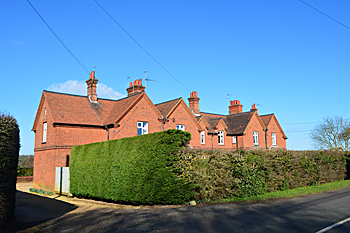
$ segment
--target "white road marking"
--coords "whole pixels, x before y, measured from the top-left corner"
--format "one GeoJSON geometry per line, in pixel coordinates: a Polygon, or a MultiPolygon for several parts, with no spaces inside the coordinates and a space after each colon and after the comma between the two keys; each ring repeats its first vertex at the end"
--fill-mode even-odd
{"type": "Polygon", "coordinates": [[[345,219],[334,224],[323,229],[316,232],[314,233],[323,233],[332,229],[349,221],[350,221],[350,217],[346,219],[345,219]]]}

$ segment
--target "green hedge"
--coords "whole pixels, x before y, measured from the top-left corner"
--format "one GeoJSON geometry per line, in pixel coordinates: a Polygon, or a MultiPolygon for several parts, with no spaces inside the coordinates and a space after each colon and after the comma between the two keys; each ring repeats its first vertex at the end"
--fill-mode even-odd
{"type": "Polygon", "coordinates": [[[178,204],[183,203],[189,200],[193,197],[193,185],[181,176],[181,169],[177,168],[177,162],[179,158],[178,151],[187,146],[191,137],[190,133],[177,130],[169,130],[145,135],[108,141],[73,147],[71,151],[70,178],[70,192],[74,195],[80,197],[86,197],[111,200],[113,201],[136,204],[178,204]]]}
{"type": "Polygon", "coordinates": [[[27,168],[17,167],[17,176],[20,177],[33,176],[33,167],[31,168],[27,168]]]}
{"type": "Polygon", "coordinates": [[[17,166],[18,162],[19,150],[20,146],[19,139],[19,128],[16,119],[9,115],[4,113],[0,113],[0,229],[2,225],[14,216],[15,205],[16,185],[17,166]]]}
{"type": "Polygon", "coordinates": [[[188,181],[196,183],[195,195],[197,200],[205,200],[218,199],[232,197],[245,197],[262,194],[268,192],[291,189],[321,184],[340,180],[344,180],[346,169],[345,155],[341,152],[329,151],[290,151],[276,150],[268,151],[264,150],[252,151],[234,151],[236,152],[218,151],[184,150],[180,156],[179,164],[182,168],[183,172],[182,176],[188,181]],[[202,159],[204,155],[210,159],[202,159]]]}

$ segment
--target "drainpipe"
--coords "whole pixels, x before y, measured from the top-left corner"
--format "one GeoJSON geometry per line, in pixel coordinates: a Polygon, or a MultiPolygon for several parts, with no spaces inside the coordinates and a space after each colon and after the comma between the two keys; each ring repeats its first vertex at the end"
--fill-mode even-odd
{"type": "Polygon", "coordinates": [[[265,145],[266,149],[268,149],[267,146],[267,133],[268,129],[267,128],[263,131],[265,131],[265,145]]]}
{"type": "Polygon", "coordinates": [[[167,118],[164,118],[163,116],[163,132],[164,130],[164,126],[166,122],[167,118]]]}
{"type": "Polygon", "coordinates": [[[238,150],[238,136],[236,136],[236,150],[238,150]]]}
{"type": "Polygon", "coordinates": [[[109,142],[109,129],[106,124],[105,128],[106,128],[108,132],[107,139],[109,142]]]}

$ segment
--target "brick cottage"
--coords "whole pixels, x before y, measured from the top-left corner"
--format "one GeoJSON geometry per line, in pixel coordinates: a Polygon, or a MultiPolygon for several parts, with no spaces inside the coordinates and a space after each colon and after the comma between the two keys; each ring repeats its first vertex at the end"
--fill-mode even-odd
{"type": "Polygon", "coordinates": [[[195,149],[224,149],[229,150],[244,149],[248,150],[260,148],[269,149],[277,148],[286,149],[286,137],[274,114],[259,116],[255,103],[249,112],[242,112],[242,106],[238,100],[230,101],[229,115],[224,115],[201,112],[199,108],[199,98],[196,91],[189,94],[189,108],[182,98],[172,100],[154,105],[147,95],[141,79],[133,81],[127,89],[128,96],[118,100],[103,99],[97,97],[96,89],[97,81],[93,70],[87,82],[87,96],[83,96],[47,91],[43,91],[33,128],[35,135],[34,162],[34,186],[49,191],[53,191],[55,183],[55,167],[68,167],[71,147],[75,145],[79,145],[151,133],[171,129],[185,130],[191,133],[192,137],[189,145],[195,149]]]}

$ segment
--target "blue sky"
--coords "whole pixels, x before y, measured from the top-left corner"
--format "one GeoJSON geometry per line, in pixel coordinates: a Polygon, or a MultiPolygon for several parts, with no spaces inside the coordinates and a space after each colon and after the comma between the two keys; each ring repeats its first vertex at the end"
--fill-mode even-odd
{"type": "MultiPolygon", "coordinates": [[[[350,114],[349,99],[350,30],[316,11],[298,0],[280,1],[265,0],[255,1],[232,0],[222,1],[133,1],[122,1],[102,0],[98,1],[130,35],[166,69],[168,73],[143,51],[93,0],[83,1],[48,1],[30,0],[32,4],[60,38],[89,71],[96,65],[96,77],[104,88],[98,87],[98,96],[108,98],[120,98],[125,96],[129,81],[127,77],[144,78],[144,70],[148,71],[149,78],[156,81],[147,83],[146,93],[155,104],[180,97],[186,101],[191,91],[197,91],[200,98],[200,109],[205,112],[228,113],[227,93],[231,100],[240,100],[244,111],[248,111],[254,103],[258,104],[258,114],[275,113],[288,138],[287,147],[294,150],[305,150],[314,148],[309,138],[309,131],[324,117],[338,115],[348,119],[350,114]]],[[[0,110],[8,112],[18,120],[21,132],[21,154],[34,154],[34,134],[31,130],[43,89],[85,95],[86,91],[85,81],[89,76],[53,35],[26,1],[4,1],[0,10],[0,24],[1,28],[0,47],[1,80],[2,84],[0,110]]],[[[304,0],[309,4],[344,24],[350,27],[350,1],[304,0]]]]}

